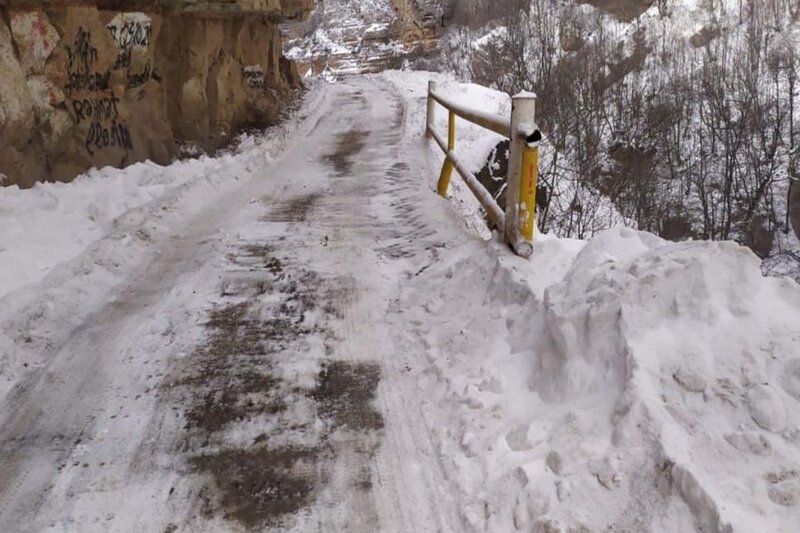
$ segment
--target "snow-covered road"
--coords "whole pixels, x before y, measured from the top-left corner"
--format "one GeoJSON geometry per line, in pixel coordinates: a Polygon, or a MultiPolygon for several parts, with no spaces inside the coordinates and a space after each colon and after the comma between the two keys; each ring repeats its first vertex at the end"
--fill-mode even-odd
{"type": "MultiPolygon", "coordinates": [[[[67,270],[54,288],[46,282],[17,298],[21,315],[13,324],[42,332],[37,322],[63,311],[76,317],[27,340],[47,353],[33,370],[25,370],[0,407],[0,531],[215,531],[276,526],[304,531],[459,531],[447,484],[437,466],[427,431],[421,427],[419,399],[402,388],[408,357],[397,349],[386,323],[398,285],[431,262],[447,238],[470,239],[422,182],[419,136],[406,133],[404,102],[389,83],[374,78],[330,86],[317,93],[313,113],[302,121],[284,153],[271,163],[248,162],[245,169],[219,168],[220,173],[241,171],[241,183],[226,189],[193,216],[177,216],[147,236],[148,219],[176,208],[174,202],[147,206],[134,220],[120,222],[126,233],[138,234],[146,248],[130,250],[127,265],[117,264],[104,301],[87,313],[62,290],[77,276],[92,284],[92,268],[67,270]]],[[[100,244],[84,253],[83,261],[102,263],[106,246],[100,244]]],[[[123,240],[119,229],[105,240],[123,240]]]]}
{"type": "MultiPolygon", "coordinates": [[[[261,136],[246,138],[230,153],[174,163],[95,171],[73,183],[0,190],[0,268],[0,316],[0,532],[191,531],[444,532],[694,531],[795,533],[800,513],[800,286],[788,278],[762,277],[758,257],[731,242],[667,242],[651,234],[618,227],[584,242],[538,234],[530,262],[516,257],[488,231],[462,183],[455,179],[447,202],[434,193],[440,155],[423,138],[427,80],[433,76],[451,97],[492,112],[507,113],[508,96],[431,73],[390,72],[313,86],[296,117],[261,136]]],[[[459,121],[457,150],[478,167],[496,139],[459,121]]],[[[441,112],[434,121],[443,132],[448,117],[441,112]]]]}

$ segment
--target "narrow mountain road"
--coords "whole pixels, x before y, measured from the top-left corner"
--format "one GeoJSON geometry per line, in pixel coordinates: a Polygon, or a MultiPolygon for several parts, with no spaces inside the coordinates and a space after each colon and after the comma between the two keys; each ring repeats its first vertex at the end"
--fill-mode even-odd
{"type": "Polygon", "coordinates": [[[418,132],[407,130],[403,100],[380,78],[364,78],[326,87],[318,122],[269,167],[253,169],[237,190],[219,198],[213,208],[176,228],[148,262],[133,269],[108,303],[66,334],[43,367],[31,372],[0,404],[0,531],[405,531],[463,531],[458,503],[439,463],[436,444],[421,421],[422,402],[408,373],[411,358],[399,348],[396,332],[420,326],[396,307],[398,287],[437,260],[438,251],[468,237],[431,191],[426,156],[418,132]]]}

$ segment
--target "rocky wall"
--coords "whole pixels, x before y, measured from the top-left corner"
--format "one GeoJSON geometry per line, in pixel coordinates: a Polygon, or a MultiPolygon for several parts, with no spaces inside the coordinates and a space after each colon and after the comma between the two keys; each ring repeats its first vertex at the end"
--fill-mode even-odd
{"type": "Polygon", "coordinates": [[[6,185],[17,184],[25,188],[41,180],[68,181],[92,166],[124,166],[147,159],[165,164],[178,154],[181,142],[195,142],[209,151],[220,146],[241,126],[272,122],[300,80],[291,64],[281,56],[281,38],[276,22],[283,16],[306,16],[311,3],[306,0],[243,0],[230,2],[154,1],[40,2],[0,0],[0,73],[0,176],[6,185]]]}
{"type": "Polygon", "coordinates": [[[447,25],[461,25],[479,28],[484,26],[491,21],[502,20],[520,10],[527,10],[530,5],[530,0],[440,0],[442,12],[442,21],[447,25]]]}

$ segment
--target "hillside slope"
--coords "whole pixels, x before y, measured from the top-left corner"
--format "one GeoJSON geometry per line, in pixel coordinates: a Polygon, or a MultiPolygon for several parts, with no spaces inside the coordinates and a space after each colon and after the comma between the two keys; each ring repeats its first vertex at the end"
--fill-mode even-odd
{"type": "Polygon", "coordinates": [[[455,27],[442,40],[442,66],[460,77],[512,94],[523,89],[538,93],[537,118],[548,139],[542,155],[541,180],[547,187],[547,208],[540,211],[539,226],[562,236],[586,237],[618,224],[654,232],[668,239],[733,239],[750,247],[765,260],[768,271],[791,272],[800,277],[797,231],[800,221],[800,2],[779,0],[700,2],[691,0],[668,0],[661,2],[589,2],[597,7],[583,3],[537,2],[513,16],[503,16],[479,28],[455,27]],[[620,216],[609,220],[602,208],[605,198],[612,201],[620,216]]]}

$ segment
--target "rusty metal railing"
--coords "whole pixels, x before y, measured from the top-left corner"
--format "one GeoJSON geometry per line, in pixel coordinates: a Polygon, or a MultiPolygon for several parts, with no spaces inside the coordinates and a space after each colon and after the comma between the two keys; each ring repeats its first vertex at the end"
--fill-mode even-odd
{"type": "Polygon", "coordinates": [[[457,171],[485,210],[490,220],[517,254],[523,257],[531,257],[533,250],[532,243],[535,224],[536,189],[538,177],[538,148],[541,135],[534,122],[536,97],[533,93],[522,93],[512,97],[512,109],[510,119],[466,107],[437,93],[436,83],[430,80],[428,90],[426,137],[434,139],[446,156],[437,187],[439,195],[446,197],[453,169],[457,171]],[[455,151],[456,116],[510,139],[509,172],[507,178],[505,212],[497,203],[493,197],[459,158],[455,151]],[[434,128],[435,107],[437,103],[449,111],[448,136],[446,141],[434,128]]]}

